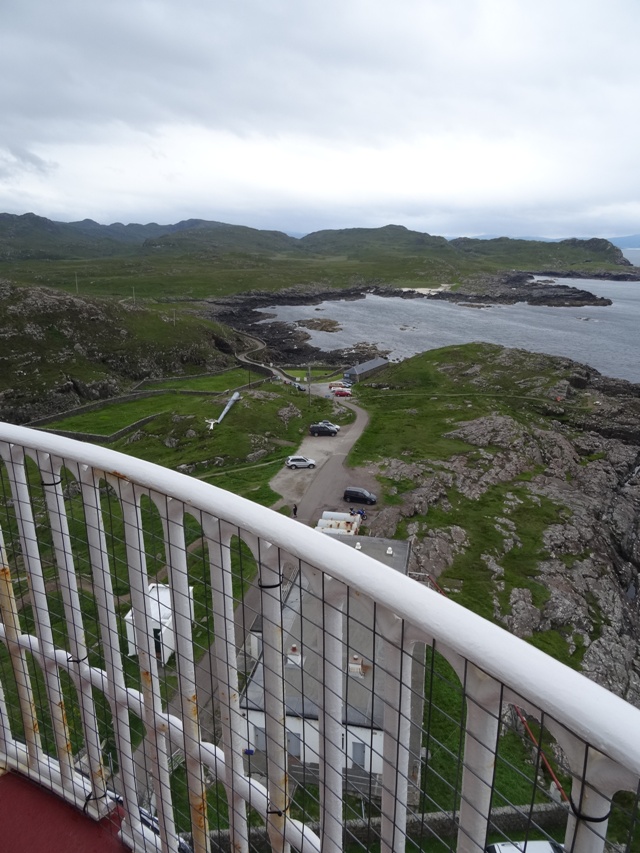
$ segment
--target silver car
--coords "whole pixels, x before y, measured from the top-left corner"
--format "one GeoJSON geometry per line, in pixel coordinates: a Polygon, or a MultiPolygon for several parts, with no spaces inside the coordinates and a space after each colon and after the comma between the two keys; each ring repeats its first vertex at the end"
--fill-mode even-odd
{"type": "Polygon", "coordinates": [[[315,460],[304,456],[288,456],[285,462],[287,467],[292,469],[301,468],[307,468],[311,469],[315,468],[316,464],[315,460]]]}

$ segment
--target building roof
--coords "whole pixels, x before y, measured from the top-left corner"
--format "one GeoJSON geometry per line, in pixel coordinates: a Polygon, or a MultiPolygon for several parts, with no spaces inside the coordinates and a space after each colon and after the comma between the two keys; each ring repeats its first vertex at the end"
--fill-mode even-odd
{"type": "MultiPolygon", "coordinates": [[[[321,602],[311,590],[307,579],[301,574],[292,585],[284,605],[285,701],[287,715],[317,718],[324,684],[324,668],[321,618],[323,610],[321,602]]],[[[378,624],[374,605],[360,594],[351,593],[343,607],[343,637],[345,644],[343,655],[343,677],[346,681],[344,693],[343,723],[352,725],[381,728],[383,708],[380,685],[385,669],[384,644],[380,642],[382,630],[378,624]]],[[[372,537],[345,536],[339,538],[346,546],[357,548],[397,571],[406,573],[410,548],[409,542],[372,537]]],[[[250,710],[264,710],[264,681],[263,664],[261,659],[245,689],[241,705],[250,710]]]]}
{"type": "Polygon", "coordinates": [[[388,365],[388,359],[381,357],[377,357],[368,361],[354,365],[345,372],[345,375],[350,373],[357,375],[363,374],[376,369],[384,367],[388,365]]]}

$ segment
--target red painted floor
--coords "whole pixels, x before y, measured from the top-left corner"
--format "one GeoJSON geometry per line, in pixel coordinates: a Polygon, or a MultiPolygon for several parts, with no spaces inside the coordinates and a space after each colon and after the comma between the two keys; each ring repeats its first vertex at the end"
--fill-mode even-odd
{"type": "Polygon", "coordinates": [[[120,815],[116,812],[97,823],[43,788],[16,773],[8,772],[0,777],[0,853],[121,853],[128,849],[117,838],[120,815]]]}

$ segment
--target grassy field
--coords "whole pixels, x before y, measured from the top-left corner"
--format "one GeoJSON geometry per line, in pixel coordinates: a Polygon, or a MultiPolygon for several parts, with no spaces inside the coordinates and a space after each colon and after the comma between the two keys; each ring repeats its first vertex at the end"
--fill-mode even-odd
{"type": "Polygon", "coordinates": [[[243,368],[236,368],[216,375],[192,377],[192,379],[176,378],[163,381],[148,383],[143,387],[151,389],[175,389],[218,393],[241,386],[260,379],[261,375],[243,368]]]}
{"type": "Polygon", "coordinates": [[[421,245],[381,241],[381,228],[364,242],[347,231],[338,240],[319,242],[313,252],[261,252],[247,245],[246,251],[207,248],[207,243],[165,246],[162,252],[129,249],[122,256],[75,259],[5,261],[0,263],[0,274],[17,283],[44,285],[87,297],[106,297],[119,300],[156,302],[163,310],[180,310],[180,302],[215,298],[252,290],[277,291],[287,287],[309,284],[343,288],[360,282],[373,281],[399,287],[436,287],[443,283],[456,284],[469,275],[517,269],[620,269],[611,253],[605,248],[584,242],[573,244],[568,241],[554,244],[517,240],[464,240],[448,243],[438,238],[421,245]]]}

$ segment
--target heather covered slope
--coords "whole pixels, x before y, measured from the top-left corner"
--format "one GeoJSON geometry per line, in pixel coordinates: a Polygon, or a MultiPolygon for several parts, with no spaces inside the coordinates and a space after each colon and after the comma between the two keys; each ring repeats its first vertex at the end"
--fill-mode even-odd
{"type": "Polygon", "coordinates": [[[110,397],[144,378],[188,374],[220,369],[234,363],[233,351],[242,345],[236,335],[225,327],[186,313],[175,315],[166,310],[146,308],[138,304],[85,298],[41,287],[21,287],[0,279],[0,418],[21,423],[46,414],[58,412],[91,400],[110,397]]]}

